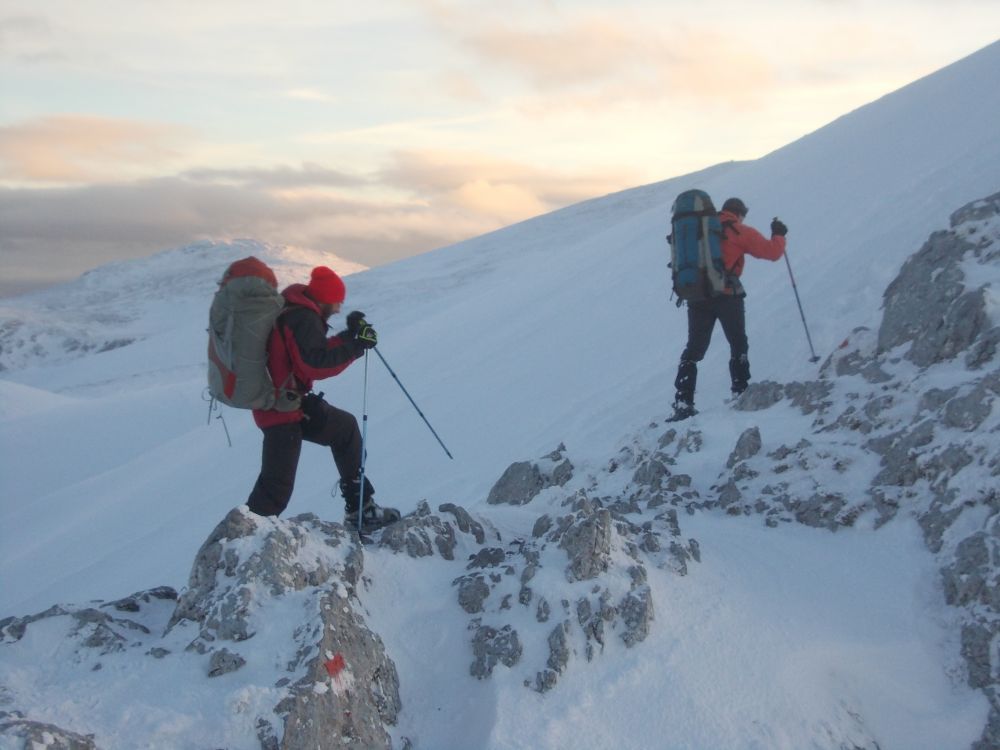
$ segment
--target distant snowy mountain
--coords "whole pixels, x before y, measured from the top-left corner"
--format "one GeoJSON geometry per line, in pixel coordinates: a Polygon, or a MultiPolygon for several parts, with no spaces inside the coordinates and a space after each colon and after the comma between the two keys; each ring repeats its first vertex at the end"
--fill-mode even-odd
{"type": "MultiPolygon", "coordinates": [[[[290,283],[327,259],[246,243],[195,246],[96,271],[63,288],[5,301],[2,324],[0,558],[0,743],[101,747],[303,747],[321,712],[332,736],[413,749],[482,748],[991,748],[1000,742],[997,465],[1000,224],[1000,99],[986,95],[1000,77],[1000,42],[755,162],[733,163],[581,204],[416,258],[349,276],[347,309],[362,309],[380,330],[380,349],[456,457],[449,461],[377,359],[368,364],[369,468],[380,501],[408,513],[403,522],[364,550],[341,528],[334,469],[326,451],[305,449],[288,518],[260,521],[240,509],[259,469],[259,434],[246,413],[223,412],[228,435],[203,401],[205,320],[215,281],[232,258],[258,253],[290,283]],[[672,197],[690,186],[743,197],[758,228],[778,214],[789,226],[789,252],[808,325],[825,364],[813,366],[785,264],[749,263],[745,278],[754,385],[735,407],[726,405],[728,352],[720,335],[701,368],[698,418],[673,428],[664,423],[687,321],[670,300],[664,236],[672,197]]],[[[365,367],[361,362],[319,387],[339,406],[361,413],[365,367]]]]}
{"type": "Polygon", "coordinates": [[[280,279],[298,278],[317,265],[327,265],[343,274],[357,273],[366,267],[317,251],[275,246],[251,240],[238,240],[228,243],[200,242],[179,249],[165,251],[143,260],[121,262],[105,265],[84,274],[76,281],[51,289],[0,302],[0,370],[23,369],[32,365],[71,360],[85,354],[102,352],[128,345],[156,332],[147,325],[169,315],[181,299],[202,299],[214,288],[228,263],[248,255],[267,255],[280,279]]]}

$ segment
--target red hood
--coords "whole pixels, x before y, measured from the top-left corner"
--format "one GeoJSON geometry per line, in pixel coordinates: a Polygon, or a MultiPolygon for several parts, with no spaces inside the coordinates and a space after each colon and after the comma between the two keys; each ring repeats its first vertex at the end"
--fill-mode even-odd
{"type": "Polygon", "coordinates": [[[287,304],[302,306],[313,310],[318,314],[322,315],[319,307],[317,303],[305,294],[308,285],[298,283],[289,286],[283,290],[282,295],[285,299],[287,304]]]}
{"type": "Polygon", "coordinates": [[[738,225],[743,223],[740,216],[730,211],[724,211],[726,210],[720,212],[719,216],[721,222],[732,222],[738,225]]]}

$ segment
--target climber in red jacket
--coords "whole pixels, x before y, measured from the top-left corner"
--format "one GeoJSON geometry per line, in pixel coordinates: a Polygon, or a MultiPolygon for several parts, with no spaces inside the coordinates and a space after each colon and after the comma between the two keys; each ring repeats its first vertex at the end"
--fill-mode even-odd
{"type": "Polygon", "coordinates": [[[723,228],[721,250],[727,274],[727,286],[724,292],[706,300],[688,302],[688,340],[681,357],[675,382],[674,420],[684,419],[695,414],[694,399],[697,377],[697,363],[702,360],[709,346],[715,323],[719,321],[730,346],[730,358],[729,365],[732,394],[736,397],[747,388],[750,377],[744,303],[745,291],[739,279],[743,271],[746,255],[773,261],[780,260],[785,250],[787,227],[778,219],[772,220],[770,240],[743,221],[749,210],[740,198],[729,198],[723,205],[720,218],[723,228]]]}
{"type": "Polygon", "coordinates": [[[339,312],[346,296],[345,283],[335,272],[324,266],[313,268],[309,284],[293,284],[281,292],[286,301],[268,343],[268,370],[275,385],[284,392],[301,396],[301,408],[293,411],[253,410],[254,420],[264,433],[261,471],[247,503],[251,510],[261,515],[278,515],[286,508],[292,493],[303,440],[330,447],[340,476],[340,489],[345,501],[345,525],[357,527],[359,507],[362,503],[362,529],[372,530],[400,518],[398,511],[378,506],[373,500],[374,488],[366,476],[364,491],[360,485],[362,439],[357,420],[352,414],[331,405],[312,391],[314,381],[338,375],[377,343],[377,334],[358,310],[347,315],[346,329],[333,336],[327,336],[328,319],[339,312]]]}

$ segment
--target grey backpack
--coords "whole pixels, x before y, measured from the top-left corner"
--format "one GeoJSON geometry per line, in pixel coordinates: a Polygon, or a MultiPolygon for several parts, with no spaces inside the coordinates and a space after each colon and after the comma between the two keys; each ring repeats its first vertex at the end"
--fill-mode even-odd
{"type": "Polygon", "coordinates": [[[208,337],[208,385],[211,396],[219,401],[235,408],[292,411],[300,407],[299,396],[292,391],[285,392],[273,383],[267,368],[267,345],[277,319],[284,307],[284,299],[277,289],[277,280],[272,270],[257,258],[251,256],[230,264],[221,280],[210,307],[208,337]]]}

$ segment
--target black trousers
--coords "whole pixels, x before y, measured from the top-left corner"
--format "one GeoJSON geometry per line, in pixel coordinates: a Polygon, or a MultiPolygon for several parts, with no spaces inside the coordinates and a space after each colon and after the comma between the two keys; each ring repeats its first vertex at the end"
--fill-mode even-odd
{"type": "Polygon", "coordinates": [[[675,384],[677,400],[693,404],[697,380],[697,363],[703,359],[708,349],[716,321],[720,323],[730,346],[730,357],[729,366],[733,391],[739,393],[746,389],[750,376],[745,318],[745,308],[743,296],[723,295],[705,301],[689,302],[687,306],[688,322],[688,340],[681,357],[675,384]]]}
{"type": "MultiPolygon", "coordinates": [[[[341,479],[341,487],[348,511],[358,507],[358,483],[362,458],[362,439],[357,420],[352,414],[332,406],[317,396],[307,396],[302,406],[306,416],[301,422],[273,426],[264,429],[261,470],[247,503],[251,511],[264,516],[278,515],[285,510],[292,494],[303,440],[330,448],[341,479]]],[[[374,490],[366,477],[366,501],[374,490]]]]}

